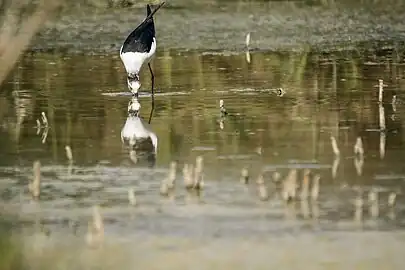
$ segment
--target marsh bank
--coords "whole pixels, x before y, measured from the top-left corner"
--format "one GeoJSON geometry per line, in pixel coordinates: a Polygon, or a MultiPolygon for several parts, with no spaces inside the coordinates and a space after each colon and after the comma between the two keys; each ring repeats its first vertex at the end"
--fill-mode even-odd
{"type": "MultiPolygon", "coordinates": [[[[324,50],[348,49],[360,44],[364,47],[369,48],[397,42],[403,42],[405,38],[405,28],[403,21],[405,6],[402,1],[360,1],[331,1],[328,5],[314,4],[305,4],[311,1],[296,2],[284,1],[267,2],[263,1],[190,1],[178,0],[169,2],[155,16],[159,49],[215,51],[240,51],[245,49],[245,35],[251,31],[251,50],[302,50],[309,46],[324,50]]],[[[127,34],[145,17],[145,6],[140,4],[132,7],[113,8],[91,7],[86,5],[67,8],[49,22],[37,36],[33,44],[33,50],[60,50],[70,52],[103,53],[116,53],[127,34]]]]}

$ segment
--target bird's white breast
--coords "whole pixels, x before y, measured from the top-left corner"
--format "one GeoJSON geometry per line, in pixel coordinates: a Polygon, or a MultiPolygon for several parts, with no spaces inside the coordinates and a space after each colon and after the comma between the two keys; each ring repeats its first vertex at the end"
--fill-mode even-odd
{"type": "Polygon", "coordinates": [[[139,74],[141,68],[144,63],[149,63],[154,55],[156,51],[156,40],[154,37],[153,40],[150,51],[148,52],[129,52],[121,53],[122,51],[122,46],[120,50],[120,56],[126,70],[128,74],[129,73],[139,74]]]}

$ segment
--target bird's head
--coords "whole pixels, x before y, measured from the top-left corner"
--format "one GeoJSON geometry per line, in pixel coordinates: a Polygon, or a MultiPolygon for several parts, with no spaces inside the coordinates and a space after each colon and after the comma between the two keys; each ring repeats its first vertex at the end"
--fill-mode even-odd
{"type": "Polygon", "coordinates": [[[139,89],[141,86],[138,74],[128,74],[127,81],[129,90],[134,94],[137,94],[139,89]]]}

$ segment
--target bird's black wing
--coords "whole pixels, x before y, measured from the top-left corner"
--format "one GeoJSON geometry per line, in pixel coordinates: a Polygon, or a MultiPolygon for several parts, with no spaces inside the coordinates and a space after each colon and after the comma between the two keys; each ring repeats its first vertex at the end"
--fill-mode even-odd
{"type": "Polygon", "coordinates": [[[153,40],[155,36],[155,29],[154,25],[153,14],[166,2],[163,2],[152,12],[149,5],[147,5],[147,16],[143,22],[134,30],[130,34],[126,39],[123,44],[121,53],[130,52],[149,52],[151,48],[153,40]]]}

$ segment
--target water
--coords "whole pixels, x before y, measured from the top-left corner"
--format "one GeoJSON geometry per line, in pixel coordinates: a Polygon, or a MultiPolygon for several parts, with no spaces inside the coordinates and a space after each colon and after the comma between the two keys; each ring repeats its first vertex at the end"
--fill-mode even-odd
{"type": "MultiPolygon", "coordinates": [[[[339,268],[353,267],[399,269],[404,265],[399,247],[404,243],[404,200],[403,193],[405,174],[401,160],[405,153],[403,129],[404,111],[403,107],[404,71],[403,50],[398,49],[373,52],[344,51],[335,53],[301,52],[251,52],[249,64],[244,52],[228,54],[194,51],[160,50],[152,65],[156,80],[155,108],[149,129],[158,137],[157,155],[154,159],[139,157],[135,160],[121,141],[120,134],[127,117],[128,97],[124,70],[117,54],[101,55],[28,53],[18,64],[0,93],[0,189],[3,207],[17,215],[21,229],[41,222],[42,228],[39,233],[21,232],[27,243],[41,242],[45,247],[59,247],[61,259],[66,252],[74,254],[85,247],[83,243],[93,204],[101,205],[105,225],[107,249],[111,251],[119,245],[116,262],[125,267],[135,261],[138,266],[145,265],[153,255],[166,262],[167,267],[189,268],[193,263],[191,258],[205,260],[208,267],[291,267],[304,263],[313,268],[325,269],[332,266],[339,268]],[[296,202],[287,206],[281,200],[271,182],[271,175],[275,170],[285,177],[291,168],[297,168],[300,183],[304,168],[310,168],[313,174],[320,174],[320,197],[317,203],[296,202]],[[204,156],[204,179],[206,186],[200,196],[186,192],[183,186],[182,168],[185,163],[194,163],[198,155],[204,156]],[[159,195],[160,182],[165,178],[171,161],[178,161],[175,196],[167,198],[159,195]],[[35,160],[41,160],[42,188],[40,201],[33,202],[28,192],[28,182],[32,177],[32,165],[35,160]],[[255,180],[262,170],[271,196],[268,201],[259,201],[255,180]],[[369,214],[368,192],[373,189],[379,190],[379,216],[373,217],[369,214]],[[354,220],[355,211],[354,200],[363,191],[364,209],[362,221],[354,220]],[[354,154],[354,145],[358,136],[362,138],[365,155],[363,164],[354,154]],[[385,82],[383,111],[378,107],[378,79],[385,82]],[[239,182],[241,170],[245,165],[250,170],[251,182],[246,186],[239,182]],[[41,111],[47,114],[49,128],[36,128],[36,119],[41,119],[41,111]],[[134,186],[138,206],[128,206],[128,190],[134,186]],[[333,153],[330,136],[336,137],[341,154],[338,161],[333,153]],[[229,115],[220,121],[219,99],[223,99],[229,115]],[[394,209],[388,206],[388,195],[393,192],[397,193],[397,203],[394,209]],[[71,146],[74,162],[70,165],[65,152],[65,145],[71,146]],[[380,132],[379,116],[383,112],[387,130],[380,132]],[[44,230],[50,235],[41,240],[37,238],[44,230]],[[286,91],[282,97],[277,95],[278,87],[286,91]],[[76,248],[64,251],[68,242],[76,248]],[[398,100],[392,104],[394,94],[398,100]]],[[[150,110],[150,73],[146,68],[140,75],[143,91],[140,96],[141,117],[147,120],[150,110]]],[[[98,261],[104,268],[106,259],[98,261]]]]}

